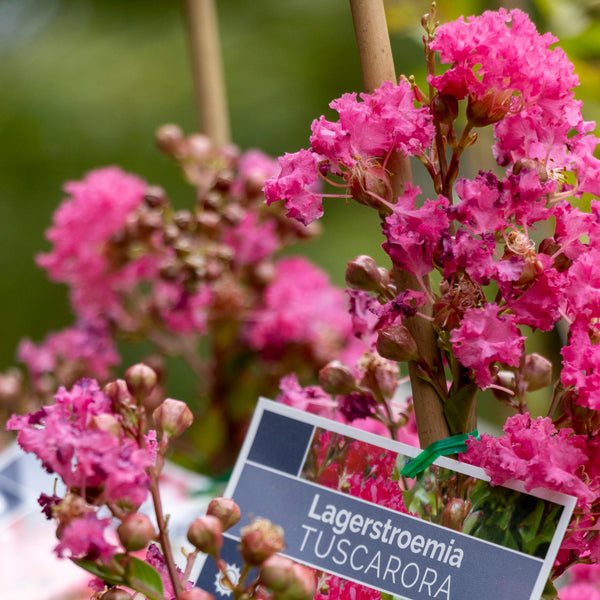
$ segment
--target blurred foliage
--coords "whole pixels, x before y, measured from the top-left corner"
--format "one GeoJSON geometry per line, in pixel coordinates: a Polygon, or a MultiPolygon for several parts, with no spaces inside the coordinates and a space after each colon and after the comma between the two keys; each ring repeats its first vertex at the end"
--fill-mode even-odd
{"type": "MultiPolygon", "coordinates": [[[[115,163],[164,187],[176,205],[190,204],[193,192],[180,178],[177,168],[154,148],[153,131],[164,122],[176,122],[189,132],[196,127],[183,6],[181,2],[154,0],[1,0],[0,5],[0,221],[2,244],[0,254],[0,285],[1,319],[0,370],[13,363],[16,346],[24,335],[38,341],[50,331],[71,323],[64,287],[50,283],[34,263],[34,255],[48,247],[42,236],[60,199],[63,181],[79,178],[91,168],[115,163]]],[[[274,155],[307,146],[311,120],[328,111],[327,104],[346,91],[361,90],[361,79],[348,2],[337,0],[219,0],[218,5],[233,139],[241,148],[258,147],[274,155]]],[[[600,47],[599,22],[600,2],[592,0],[540,0],[520,2],[509,2],[533,14],[542,30],[552,29],[575,64],[583,83],[577,95],[586,102],[586,118],[595,119],[600,110],[596,93],[600,80],[600,47]]],[[[323,222],[327,235],[301,250],[329,271],[336,282],[342,284],[346,261],[363,252],[382,259],[376,216],[363,207],[330,201],[323,222]]],[[[386,0],[397,72],[412,74],[424,85],[420,16],[429,9],[429,1],[386,0]]],[[[438,1],[440,18],[446,20],[498,7],[498,3],[480,0],[438,1]]],[[[416,168],[417,182],[427,190],[427,183],[419,179],[423,170],[416,168]]]]}

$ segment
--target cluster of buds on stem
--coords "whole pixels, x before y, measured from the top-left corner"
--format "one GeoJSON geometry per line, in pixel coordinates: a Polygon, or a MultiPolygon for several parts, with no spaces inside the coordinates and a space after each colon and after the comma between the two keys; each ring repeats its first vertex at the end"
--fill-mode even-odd
{"type": "MultiPolygon", "coordinates": [[[[221,584],[232,592],[236,598],[266,598],[270,591],[272,600],[310,600],[315,594],[315,577],[313,571],[275,553],[284,549],[283,530],[266,519],[256,519],[240,530],[240,552],[244,567],[238,580],[233,582],[224,560],[219,557],[223,544],[223,532],[236,525],[240,520],[241,515],[239,506],[232,499],[216,498],[211,501],[204,517],[197,518],[189,527],[187,537],[197,550],[206,554],[214,559],[221,574],[221,584]],[[258,576],[249,577],[250,568],[258,568],[258,576]]],[[[195,592],[190,590],[184,600],[196,600],[195,592]]]]}

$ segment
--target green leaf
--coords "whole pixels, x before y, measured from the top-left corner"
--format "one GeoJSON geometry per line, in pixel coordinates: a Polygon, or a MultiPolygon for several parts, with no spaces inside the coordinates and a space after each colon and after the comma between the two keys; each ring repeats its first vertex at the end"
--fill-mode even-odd
{"type": "Polygon", "coordinates": [[[164,592],[162,580],[158,572],[151,566],[145,562],[132,556],[120,553],[114,556],[114,560],[121,565],[124,570],[122,573],[115,573],[114,569],[107,565],[99,564],[96,562],[83,559],[72,559],[75,564],[97,577],[108,584],[115,585],[124,585],[142,593],[151,600],[163,600],[164,596],[164,592]]]}
{"type": "Polygon", "coordinates": [[[158,572],[149,564],[130,555],[126,571],[129,582],[128,585],[136,590],[136,584],[140,583],[144,586],[144,590],[138,589],[148,596],[150,591],[158,597],[162,597],[164,593],[162,580],[158,572]]]}
{"type": "Polygon", "coordinates": [[[76,565],[94,575],[106,583],[113,585],[123,585],[127,583],[123,575],[116,574],[110,567],[96,563],[96,562],[85,559],[71,559],[76,565]]]}

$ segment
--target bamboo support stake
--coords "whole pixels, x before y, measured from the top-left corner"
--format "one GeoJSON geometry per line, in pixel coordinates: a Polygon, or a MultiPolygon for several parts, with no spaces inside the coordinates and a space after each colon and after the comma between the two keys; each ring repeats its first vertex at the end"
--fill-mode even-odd
{"type": "Polygon", "coordinates": [[[223,72],[215,4],[214,0],[186,0],[186,10],[190,36],[193,76],[196,100],[196,105],[201,132],[208,136],[217,147],[230,143],[230,132],[227,100],[223,72]]]}
{"type": "MultiPolygon", "coordinates": [[[[365,91],[369,93],[381,85],[386,80],[396,82],[396,77],[383,0],[350,0],[351,9],[365,91]]],[[[419,367],[412,361],[409,365],[409,371],[418,430],[421,447],[426,447],[435,441],[446,438],[450,435],[447,423],[444,415],[442,402],[433,386],[419,376],[419,367]]],[[[445,389],[445,380],[440,353],[436,343],[436,338],[431,323],[420,317],[413,317],[403,321],[416,341],[422,358],[427,363],[434,374],[441,389],[445,389]]],[[[409,159],[398,152],[388,160],[388,168],[392,174],[392,189],[395,197],[403,195],[405,184],[413,181],[409,159]]],[[[399,290],[410,288],[419,289],[415,279],[410,273],[394,269],[394,275],[399,290]]],[[[433,312],[430,304],[421,308],[422,312],[429,314],[433,312]]]]}

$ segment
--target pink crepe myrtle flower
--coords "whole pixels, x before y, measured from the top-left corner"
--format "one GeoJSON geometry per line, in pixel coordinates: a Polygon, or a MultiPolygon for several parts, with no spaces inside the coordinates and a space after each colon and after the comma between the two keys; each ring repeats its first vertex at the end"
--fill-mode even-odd
{"type": "Polygon", "coordinates": [[[283,199],[289,215],[306,225],[323,215],[322,195],[317,193],[314,186],[321,176],[329,173],[343,177],[345,184],[358,189],[368,197],[373,194],[369,188],[384,186],[387,178],[383,168],[388,156],[395,150],[407,156],[421,155],[431,143],[434,133],[432,118],[426,107],[416,108],[414,91],[408,81],[402,80],[396,85],[388,80],[371,94],[346,94],[330,103],[330,107],[339,113],[339,120],[334,123],[322,117],[312,123],[311,150],[301,150],[294,154],[287,154],[279,160],[281,171],[278,177],[267,180],[264,190],[267,204],[283,199]]]}
{"type": "Polygon", "coordinates": [[[257,149],[249,149],[240,156],[237,167],[238,171],[237,177],[232,184],[230,190],[232,195],[239,196],[246,194],[250,196],[257,195],[262,189],[266,181],[270,178],[275,176],[279,173],[280,168],[277,160],[257,149]]]}
{"type": "MultiPolygon", "coordinates": [[[[563,367],[561,373],[561,381],[565,387],[574,387],[578,393],[576,403],[595,410],[600,410],[600,345],[594,342],[598,335],[595,328],[584,315],[580,315],[571,325],[568,343],[560,350],[563,357],[563,367]]],[[[591,315],[596,319],[600,312],[596,311],[591,315]]]]}
{"type": "Polygon", "coordinates": [[[479,441],[471,437],[467,442],[468,448],[467,452],[461,455],[461,460],[484,468],[491,479],[492,485],[502,485],[505,481],[514,479],[523,481],[527,490],[540,487],[563,492],[578,497],[577,506],[585,509],[596,499],[597,493],[585,481],[585,473],[589,459],[585,436],[576,435],[570,428],[557,429],[549,418],[531,418],[529,414],[519,414],[508,418],[504,426],[504,434],[497,438],[484,433],[479,441]]]}
{"type": "Polygon", "coordinates": [[[306,225],[323,215],[322,198],[314,189],[319,180],[318,169],[318,158],[316,154],[307,150],[301,150],[293,154],[286,154],[279,158],[280,172],[277,177],[267,180],[264,187],[265,198],[268,205],[284,199],[288,217],[296,219],[306,225]]]}
{"type": "Polygon", "coordinates": [[[332,353],[340,349],[349,338],[351,333],[350,319],[347,313],[346,299],[342,291],[331,284],[328,277],[325,273],[305,259],[300,257],[283,258],[276,263],[274,280],[266,289],[264,295],[264,306],[257,309],[251,317],[249,326],[246,333],[251,347],[259,351],[267,358],[279,358],[287,344],[299,344],[309,349],[314,356],[327,360],[333,358],[332,353]]]}
{"type": "Polygon", "coordinates": [[[71,520],[61,531],[58,545],[54,549],[59,558],[86,559],[92,561],[98,560],[107,564],[115,554],[119,551],[119,547],[112,544],[106,540],[105,533],[111,521],[109,518],[99,519],[95,513],[87,513],[82,517],[71,520]]]}
{"type": "Polygon", "coordinates": [[[36,344],[28,339],[24,339],[20,342],[17,352],[18,360],[25,364],[34,381],[45,374],[57,371],[61,364],[71,364],[77,373],[79,364],[82,372],[103,379],[108,377],[110,368],[120,363],[120,358],[105,326],[88,322],[80,322],[73,326],[50,334],[40,343],[36,344]]]}
{"type": "MultiPolygon", "coordinates": [[[[157,571],[162,579],[165,598],[168,600],[175,600],[176,597],[173,588],[164,556],[156,544],[150,544],[146,552],[145,561],[157,571]]],[[[184,590],[190,590],[193,586],[193,582],[189,581],[184,582],[184,590]]],[[[183,576],[183,571],[178,567],[176,567],[176,571],[180,578],[183,576]]]]}
{"type": "Polygon", "coordinates": [[[12,415],[7,424],[7,430],[19,431],[17,439],[20,445],[25,451],[34,453],[48,472],[58,474],[68,487],[80,489],[97,488],[101,499],[131,507],[137,507],[146,499],[150,483],[146,468],[152,464],[155,457],[154,436],[150,434],[143,449],[132,439],[93,427],[94,417],[111,414],[118,423],[118,416],[114,414],[109,397],[100,390],[96,380],[82,380],[69,391],[64,388],[58,389],[54,405],[42,407],[38,412],[22,416],[12,415]]]}
{"type": "Polygon", "coordinates": [[[274,220],[260,222],[257,214],[253,212],[248,212],[241,221],[226,232],[223,239],[224,243],[231,247],[233,252],[233,262],[237,265],[249,265],[257,263],[265,259],[279,249],[280,243],[276,233],[276,224],[274,220]]]}
{"type": "Polygon", "coordinates": [[[509,314],[499,315],[500,308],[496,304],[490,303],[483,308],[471,308],[466,311],[459,327],[451,331],[450,338],[456,357],[462,365],[473,370],[475,381],[480,388],[484,389],[493,384],[490,369],[493,363],[497,361],[512,366],[518,366],[523,349],[524,336],[521,335],[515,324],[515,317],[509,314]]]}
{"type": "Polygon", "coordinates": [[[399,151],[408,156],[420,155],[430,145],[434,132],[430,114],[426,109],[414,107],[414,93],[409,82],[401,79],[398,85],[387,80],[371,94],[363,93],[348,93],[330,103],[330,107],[339,114],[339,121],[331,122],[322,117],[312,123],[311,149],[330,160],[334,174],[338,171],[338,161],[346,168],[350,168],[363,157],[374,156],[384,158],[393,150],[399,151]]]}
{"type": "Polygon", "coordinates": [[[448,201],[443,196],[439,196],[437,200],[426,200],[421,208],[416,208],[415,204],[416,198],[421,192],[420,188],[407,184],[404,196],[398,199],[398,203],[393,205],[393,214],[386,219],[383,231],[386,238],[383,248],[390,256],[395,265],[412,273],[420,279],[434,269],[433,258],[434,251],[438,244],[442,234],[448,230],[449,221],[445,210],[448,206],[448,201]]]}
{"type": "Polygon", "coordinates": [[[45,234],[54,247],[50,252],[38,256],[37,263],[46,270],[52,280],[65,283],[70,287],[70,296],[73,307],[80,317],[94,319],[99,315],[120,315],[122,311],[115,290],[119,288],[129,289],[141,278],[155,271],[154,258],[142,257],[116,272],[112,272],[108,258],[104,253],[105,245],[113,234],[117,233],[125,224],[128,216],[141,204],[147,186],[143,180],[116,167],[107,167],[89,172],[82,181],[67,182],[64,189],[70,195],[53,215],[54,224],[45,234]]]}

